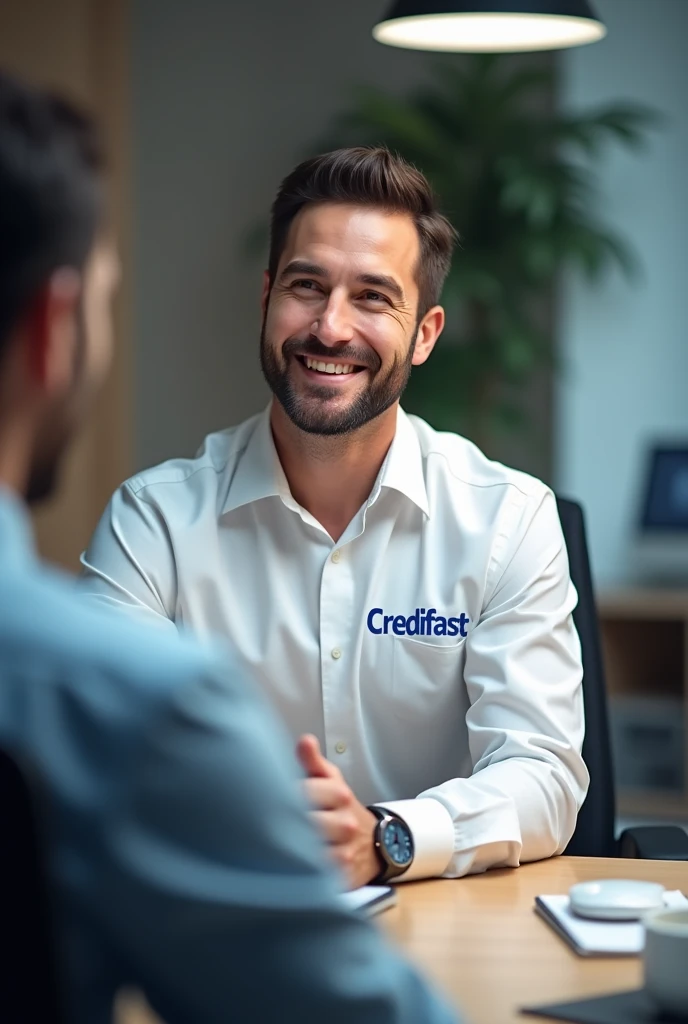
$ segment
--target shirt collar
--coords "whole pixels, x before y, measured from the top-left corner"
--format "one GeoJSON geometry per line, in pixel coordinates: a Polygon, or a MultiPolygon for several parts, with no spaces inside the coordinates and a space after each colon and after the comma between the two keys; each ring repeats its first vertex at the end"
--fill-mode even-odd
{"type": "MultiPolygon", "coordinates": [[[[270,422],[271,403],[257,419],[232,479],[222,510],[222,514],[267,497],[279,497],[290,507],[295,504],[274,444],[270,422]]],[[[423,469],[422,453],[417,435],[406,413],[399,406],[395,435],[369,499],[369,505],[375,501],[382,487],[397,490],[418,506],[423,513],[429,517],[429,507],[423,469]]]]}
{"type": "Polygon", "coordinates": [[[404,495],[411,501],[429,518],[429,505],[425,482],[422,452],[417,434],[407,415],[399,405],[397,415],[397,422],[395,435],[378,478],[371,500],[375,499],[380,488],[384,487],[396,490],[404,495]]]}
{"type": "Polygon", "coordinates": [[[13,491],[0,484],[0,563],[23,563],[34,557],[34,548],[32,532],[28,513],[24,504],[13,491]]]}
{"type": "Polygon", "coordinates": [[[223,515],[242,506],[268,497],[289,495],[289,487],[275,448],[270,425],[271,402],[257,418],[247,444],[240,456],[234,473],[231,480],[222,510],[223,515]]]}

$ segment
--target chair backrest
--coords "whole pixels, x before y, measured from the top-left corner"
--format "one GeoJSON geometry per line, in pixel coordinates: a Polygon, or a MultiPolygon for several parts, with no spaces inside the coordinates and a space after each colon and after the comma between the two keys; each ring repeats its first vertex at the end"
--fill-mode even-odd
{"type": "Polygon", "coordinates": [[[583,697],[586,725],[583,747],[583,757],[590,774],[590,785],[588,794],[579,814],[575,832],[566,850],[567,855],[590,856],[617,856],[617,846],[615,835],[615,790],[612,764],[607,695],[600,632],[591,574],[583,513],[581,506],[575,502],[557,497],[557,505],[568,553],[571,577],[578,594],[578,604],[572,615],[581,641],[583,668],[583,697]]]}
{"type": "Polygon", "coordinates": [[[65,1019],[60,995],[48,889],[44,873],[39,824],[36,812],[37,786],[30,768],[9,752],[0,750],[0,929],[3,937],[0,964],[0,1021],[16,1024],[63,1024],[65,1019]]]}

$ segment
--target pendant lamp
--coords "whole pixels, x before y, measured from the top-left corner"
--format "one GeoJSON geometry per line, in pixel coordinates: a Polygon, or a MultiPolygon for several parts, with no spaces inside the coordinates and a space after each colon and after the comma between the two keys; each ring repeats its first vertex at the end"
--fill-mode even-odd
{"type": "Polygon", "coordinates": [[[587,0],[395,0],[386,17],[373,28],[373,38],[384,44],[410,49],[463,52],[518,52],[567,48],[597,41],[606,36],[606,28],[593,11],[587,0]]]}

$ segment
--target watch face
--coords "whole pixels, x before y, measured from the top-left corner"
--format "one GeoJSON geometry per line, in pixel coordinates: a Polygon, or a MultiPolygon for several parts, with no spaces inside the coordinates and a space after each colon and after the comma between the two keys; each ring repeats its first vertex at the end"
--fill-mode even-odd
{"type": "Polygon", "coordinates": [[[381,838],[386,851],[393,863],[400,866],[408,865],[413,858],[413,841],[408,827],[400,821],[392,821],[386,825],[381,838]]]}

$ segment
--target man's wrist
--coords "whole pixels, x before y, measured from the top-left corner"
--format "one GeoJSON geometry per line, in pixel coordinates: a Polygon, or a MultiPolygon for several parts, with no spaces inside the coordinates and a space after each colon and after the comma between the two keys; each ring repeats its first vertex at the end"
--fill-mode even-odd
{"type": "Polygon", "coordinates": [[[413,862],[395,881],[409,881],[423,878],[440,877],[447,871],[454,853],[454,824],[451,816],[444,804],[433,798],[423,798],[385,801],[381,801],[373,806],[379,810],[387,811],[403,820],[410,830],[413,838],[414,850],[413,862]]]}
{"type": "Polygon", "coordinates": [[[379,884],[389,882],[403,873],[412,865],[414,853],[413,837],[410,829],[404,819],[380,806],[372,805],[368,809],[377,820],[373,835],[373,843],[381,869],[372,880],[372,884],[379,884]]]}

